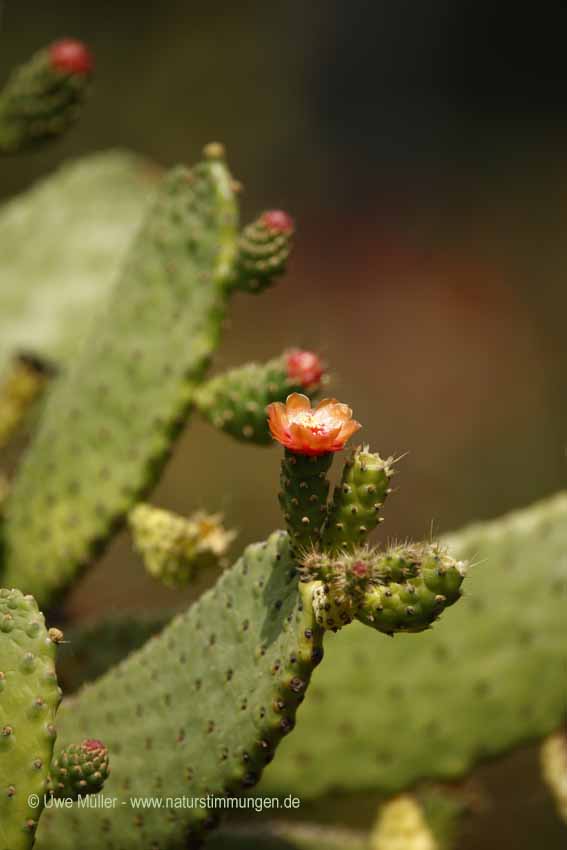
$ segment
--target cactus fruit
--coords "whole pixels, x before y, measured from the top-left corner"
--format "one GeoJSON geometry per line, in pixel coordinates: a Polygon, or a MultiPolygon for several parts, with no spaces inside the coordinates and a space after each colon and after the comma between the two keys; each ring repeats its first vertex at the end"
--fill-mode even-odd
{"type": "Polygon", "coordinates": [[[334,593],[329,586],[321,582],[313,582],[311,600],[316,621],[323,628],[336,631],[343,626],[352,622],[355,611],[355,606],[351,597],[345,593],[334,593]]]}
{"type": "Polygon", "coordinates": [[[98,552],[133,505],[156,481],[190,406],[195,386],[201,379],[219,336],[226,300],[226,285],[236,254],[236,207],[229,173],[216,148],[209,150],[209,158],[191,171],[179,166],[168,174],[111,295],[79,352],[75,364],[57,383],[46,403],[43,419],[10,494],[6,508],[6,583],[17,582],[43,605],[53,601],[98,552]]]}
{"type": "Polygon", "coordinates": [[[33,598],[13,589],[0,589],[0,849],[5,850],[25,850],[32,846],[34,834],[43,803],[56,733],[54,722],[60,699],[60,692],[55,671],[56,646],[46,628],[44,619],[33,598]],[[38,803],[34,808],[34,794],[38,803]]]}
{"type": "Polygon", "coordinates": [[[14,71],[0,94],[0,153],[12,153],[38,145],[60,135],[75,123],[89,89],[93,64],[92,58],[86,46],[79,42],[67,39],[41,49],[26,63],[14,71]]]}
{"type": "Polygon", "coordinates": [[[294,551],[299,554],[302,550],[309,550],[320,540],[320,530],[326,514],[329,483],[327,476],[333,457],[331,452],[317,456],[308,456],[295,453],[286,449],[281,467],[279,500],[294,551]]]}
{"type": "Polygon", "coordinates": [[[110,772],[108,751],[104,744],[98,739],[84,739],[81,744],[68,746],[62,749],[54,758],[51,765],[48,788],[50,794],[55,797],[76,800],[80,797],[100,792],[110,772]]]}
{"type": "Polygon", "coordinates": [[[187,518],[141,503],[130,512],[128,519],[135,546],[143,560],[149,574],[170,588],[184,588],[201,571],[222,565],[229,546],[236,536],[234,532],[226,531],[222,525],[220,515],[208,515],[203,512],[198,512],[187,518]]]}
{"type": "Polygon", "coordinates": [[[34,187],[4,204],[0,213],[0,373],[9,373],[14,351],[31,350],[42,359],[53,363],[63,372],[72,367],[89,330],[92,314],[107,296],[123,262],[127,245],[137,230],[150,204],[156,184],[157,168],[142,158],[125,152],[111,151],[86,157],[62,166],[34,187]],[[29,234],[33,232],[33,252],[29,248],[29,234]]]}
{"type": "Polygon", "coordinates": [[[527,741],[546,737],[564,721],[565,628],[564,591],[567,584],[567,494],[562,494],[497,520],[471,526],[442,540],[456,557],[481,562],[469,571],[466,596],[455,611],[447,611],[439,625],[415,638],[402,636],[388,641],[356,622],[325,641],[326,662],[319,671],[313,686],[318,699],[306,700],[293,735],[283,746],[265,778],[261,793],[285,795],[290,792],[309,800],[330,792],[373,791],[389,795],[405,790],[422,780],[453,780],[463,776],[479,761],[509,752],[527,741]]]}
{"type": "Polygon", "coordinates": [[[92,809],[48,809],[43,813],[37,839],[37,850],[77,848],[100,850],[101,843],[127,850],[142,847],[178,847],[213,824],[217,812],[190,805],[164,811],[155,808],[133,811],[132,798],[184,798],[234,796],[254,786],[282,738],[294,727],[296,711],[303,699],[312,671],[322,658],[322,632],[314,621],[310,604],[305,605],[286,533],[276,532],[266,543],[249,546],[236,564],[185,613],[175,618],[163,632],[95,683],[88,686],[61,707],[57,721],[62,741],[77,740],[95,725],[112,756],[112,768],[104,793],[119,800],[107,819],[92,809]]]}
{"type": "Polygon", "coordinates": [[[294,230],[294,222],[288,214],[279,210],[272,210],[264,213],[255,221],[246,227],[239,238],[237,270],[234,285],[248,292],[257,293],[270,286],[275,279],[284,273],[291,250],[294,230]]]}
{"type": "Polygon", "coordinates": [[[323,367],[317,355],[308,351],[291,350],[263,364],[253,363],[232,370],[205,383],[196,393],[196,404],[199,410],[211,424],[238,439],[259,445],[268,445],[272,442],[266,419],[266,407],[274,401],[284,401],[291,392],[306,392],[312,397],[319,389],[323,375],[323,367]]]}
{"type": "Polygon", "coordinates": [[[540,751],[541,767],[543,778],[554,798],[559,816],[567,823],[567,735],[564,729],[549,736],[543,743],[540,751]]]}
{"type": "Polygon", "coordinates": [[[31,355],[23,353],[14,358],[2,385],[0,389],[0,448],[4,447],[25,420],[32,407],[42,394],[48,381],[54,373],[54,368],[46,361],[31,355]]]}
{"type": "Polygon", "coordinates": [[[335,488],[333,502],[328,515],[322,535],[322,544],[324,548],[334,550],[351,549],[364,543],[369,534],[379,523],[379,512],[386,497],[390,490],[390,480],[393,474],[393,458],[383,460],[378,453],[370,453],[368,445],[357,448],[345,464],[341,481],[335,488]]]}

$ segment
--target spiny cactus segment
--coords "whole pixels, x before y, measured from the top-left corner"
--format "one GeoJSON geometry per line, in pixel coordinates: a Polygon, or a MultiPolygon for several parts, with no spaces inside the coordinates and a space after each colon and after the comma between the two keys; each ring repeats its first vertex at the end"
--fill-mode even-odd
{"type": "Polygon", "coordinates": [[[108,749],[99,739],[84,739],[81,744],[68,746],[61,750],[53,760],[50,772],[48,788],[50,794],[55,797],[76,800],[81,797],[101,791],[110,773],[108,749]]]}
{"type": "Polygon", "coordinates": [[[0,153],[12,153],[32,147],[58,136],[67,130],[76,120],[89,89],[93,67],[92,55],[85,45],[75,40],[65,39],[40,50],[26,63],[14,71],[0,94],[0,153]]]}
{"type": "Polygon", "coordinates": [[[182,588],[188,585],[200,571],[222,566],[228,549],[235,537],[235,532],[224,530],[220,515],[210,515],[199,511],[188,518],[143,503],[136,506],[129,514],[129,523],[135,546],[143,560],[149,574],[171,588],[182,588]]]}
{"type": "Polygon", "coordinates": [[[0,448],[6,445],[21,425],[32,407],[42,394],[49,380],[55,373],[54,367],[46,361],[30,354],[24,353],[14,357],[0,388],[0,448]]]}
{"type": "Polygon", "coordinates": [[[276,401],[284,401],[291,392],[306,392],[311,398],[319,391],[324,375],[324,366],[315,352],[293,349],[263,364],[252,363],[220,375],[205,383],[197,392],[196,403],[199,410],[212,425],[239,440],[260,445],[271,445],[271,438],[266,419],[266,406],[276,401]]]}
{"type": "Polygon", "coordinates": [[[55,670],[56,645],[49,635],[44,619],[32,597],[23,595],[18,589],[0,589],[0,848],[11,850],[25,850],[32,846],[34,833],[41,813],[56,734],[55,717],[61,695],[55,670]]]}
{"type": "Polygon", "coordinates": [[[322,547],[331,550],[350,550],[362,544],[381,520],[379,512],[390,490],[390,480],[393,474],[393,457],[383,460],[378,453],[372,453],[367,445],[356,449],[350,459],[346,461],[341,481],[334,490],[334,496],[322,535],[322,547]]]}
{"type": "Polygon", "coordinates": [[[272,210],[263,213],[259,218],[245,228],[240,237],[238,245],[238,263],[235,286],[251,293],[259,293],[272,284],[274,280],[285,272],[292,245],[292,239],[295,228],[293,220],[286,212],[279,210],[272,210]]]}

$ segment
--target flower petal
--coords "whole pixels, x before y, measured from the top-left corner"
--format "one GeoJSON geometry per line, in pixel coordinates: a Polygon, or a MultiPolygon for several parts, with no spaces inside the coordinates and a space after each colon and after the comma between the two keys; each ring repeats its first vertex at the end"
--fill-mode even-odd
{"type": "Polygon", "coordinates": [[[311,402],[308,396],[298,393],[292,393],[287,398],[285,407],[288,415],[292,416],[297,413],[311,410],[311,402]]]}

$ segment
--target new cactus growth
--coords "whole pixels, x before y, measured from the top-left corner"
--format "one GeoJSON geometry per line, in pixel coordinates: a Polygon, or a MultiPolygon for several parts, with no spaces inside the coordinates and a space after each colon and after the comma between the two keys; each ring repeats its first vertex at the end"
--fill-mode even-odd
{"type": "Polygon", "coordinates": [[[276,278],[284,273],[291,250],[291,243],[294,231],[294,222],[288,214],[280,210],[272,210],[263,213],[258,219],[245,228],[238,242],[238,260],[235,281],[235,285],[248,292],[257,293],[271,285],[276,278]]]}
{"type": "Polygon", "coordinates": [[[205,383],[196,393],[196,405],[203,416],[217,428],[239,440],[260,445],[270,445],[271,438],[266,419],[266,409],[271,402],[284,401],[291,392],[307,392],[311,398],[316,394],[320,387],[324,372],[320,359],[313,352],[294,350],[286,352],[264,364],[252,363],[220,375],[205,383]]]}
{"type": "Polygon", "coordinates": [[[135,547],[142,558],[149,574],[171,588],[181,588],[187,585],[200,571],[222,566],[228,548],[236,534],[223,528],[220,515],[208,515],[201,511],[187,518],[141,503],[129,513],[129,523],[135,547]]]}
{"type": "Polygon", "coordinates": [[[14,71],[0,94],[0,153],[12,153],[41,144],[63,133],[76,121],[89,88],[93,65],[93,61],[87,47],[80,42],[69,39],[65,39],[39,51],[26,63],[14,71]]]}
{"type": "Polygon", "coordinates": [[[363,543],[380,521],[379,512],[390,490],[390,480],[393,474],[393,458],[383,460],[379,454],[370,452],[368,446],[358,448],[345,464],[340,484],[335,488],[333,502],[328,515],[323,532],[322,540],[324,548],[338,550],[351,549],[363,543]]]}
{"type": "Polygon", "coordinates": [[[23,595],[18,589],[0,589],[0,847],[4,850],[25,850],[31,846],[43,804],[56,734],[55,716],[61,697],[55,670],[56,641],[52,640],[46,627],[44,618],[32,597],[23,595]]]}
{"type": "Polygon", "coordinates": [[[52,761],[48,783],[48,789],[50,794],[56,797],[76,800],[83,796],[100,792],[110,772],[108,751],[103,742],[97,739],[86,739],[77,745],[70,745],[62,749],[52,761]]]}
{"type": "Polygon", "coordinates": [[[14,358],[0,388],[0,449],[6,444],[25,420],[30,410],[41,396],[48,381],[54,372],[53,367],[45,361],[32,355],[22,353],[14,358]]]}

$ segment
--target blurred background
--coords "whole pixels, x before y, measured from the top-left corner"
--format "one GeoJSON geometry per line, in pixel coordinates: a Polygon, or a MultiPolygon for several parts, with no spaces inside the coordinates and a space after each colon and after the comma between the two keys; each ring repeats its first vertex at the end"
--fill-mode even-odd
{"type": "MultiPolygon", "coordinates": [[[[265,3],[258,0],[205,4],[182,0],[136,3],[9,0],[2,3],[0,69],[2,75],[41,45],[67,34],[91,44],[97,60],[96,91],[76,130],[44,152],[0,162],[0,194],[19,193],[66,159],[110,147],[129,147],[163,164],[195,160],[206,141],[224,141],[233,171],[244,182],[243,208],[246,221],[265,207],[285,207],[297,219],[298,237],[289,275],[261,298],[239,297],[215,369],[268,357],[292,344],[314,348],[324,355],[333,374],[332,393],[351,404],[373,448],[384,454],[409,453],[398,467],[398,492],[388,503],[384,533],[390,536],[427,536],[524,505],[564,486],[567,421],[565,324],[567,249],[567,125],[566,4],[550,2],[524,7],[507,3],[392,0],[265,3]]],[[[264,535],[280,522],[276,497],[279,451],[241,447],[198,422],[183,436],[153,501],[184,513],[197,507],[224,511],[228,524],[239,529],[239,546],[264,535]]],[[[179,597],[151,585],[122,537],[72,597],[72,614],[95,618],[102,609],[178,605],[179,597]]],[[[499,810],[485,812],[469,847],[533,847],[526,836],[539,834],[545,848],[564,846],[552,809],[534,783],[506,811],[519,825],[508,845],[497,829],[499,810]]],[[[497,787],[503,801],[510,792],[500,772],[497,787]]],[[[526,773],[535,772],[535,760],[526,753],[526,773]]]]}

